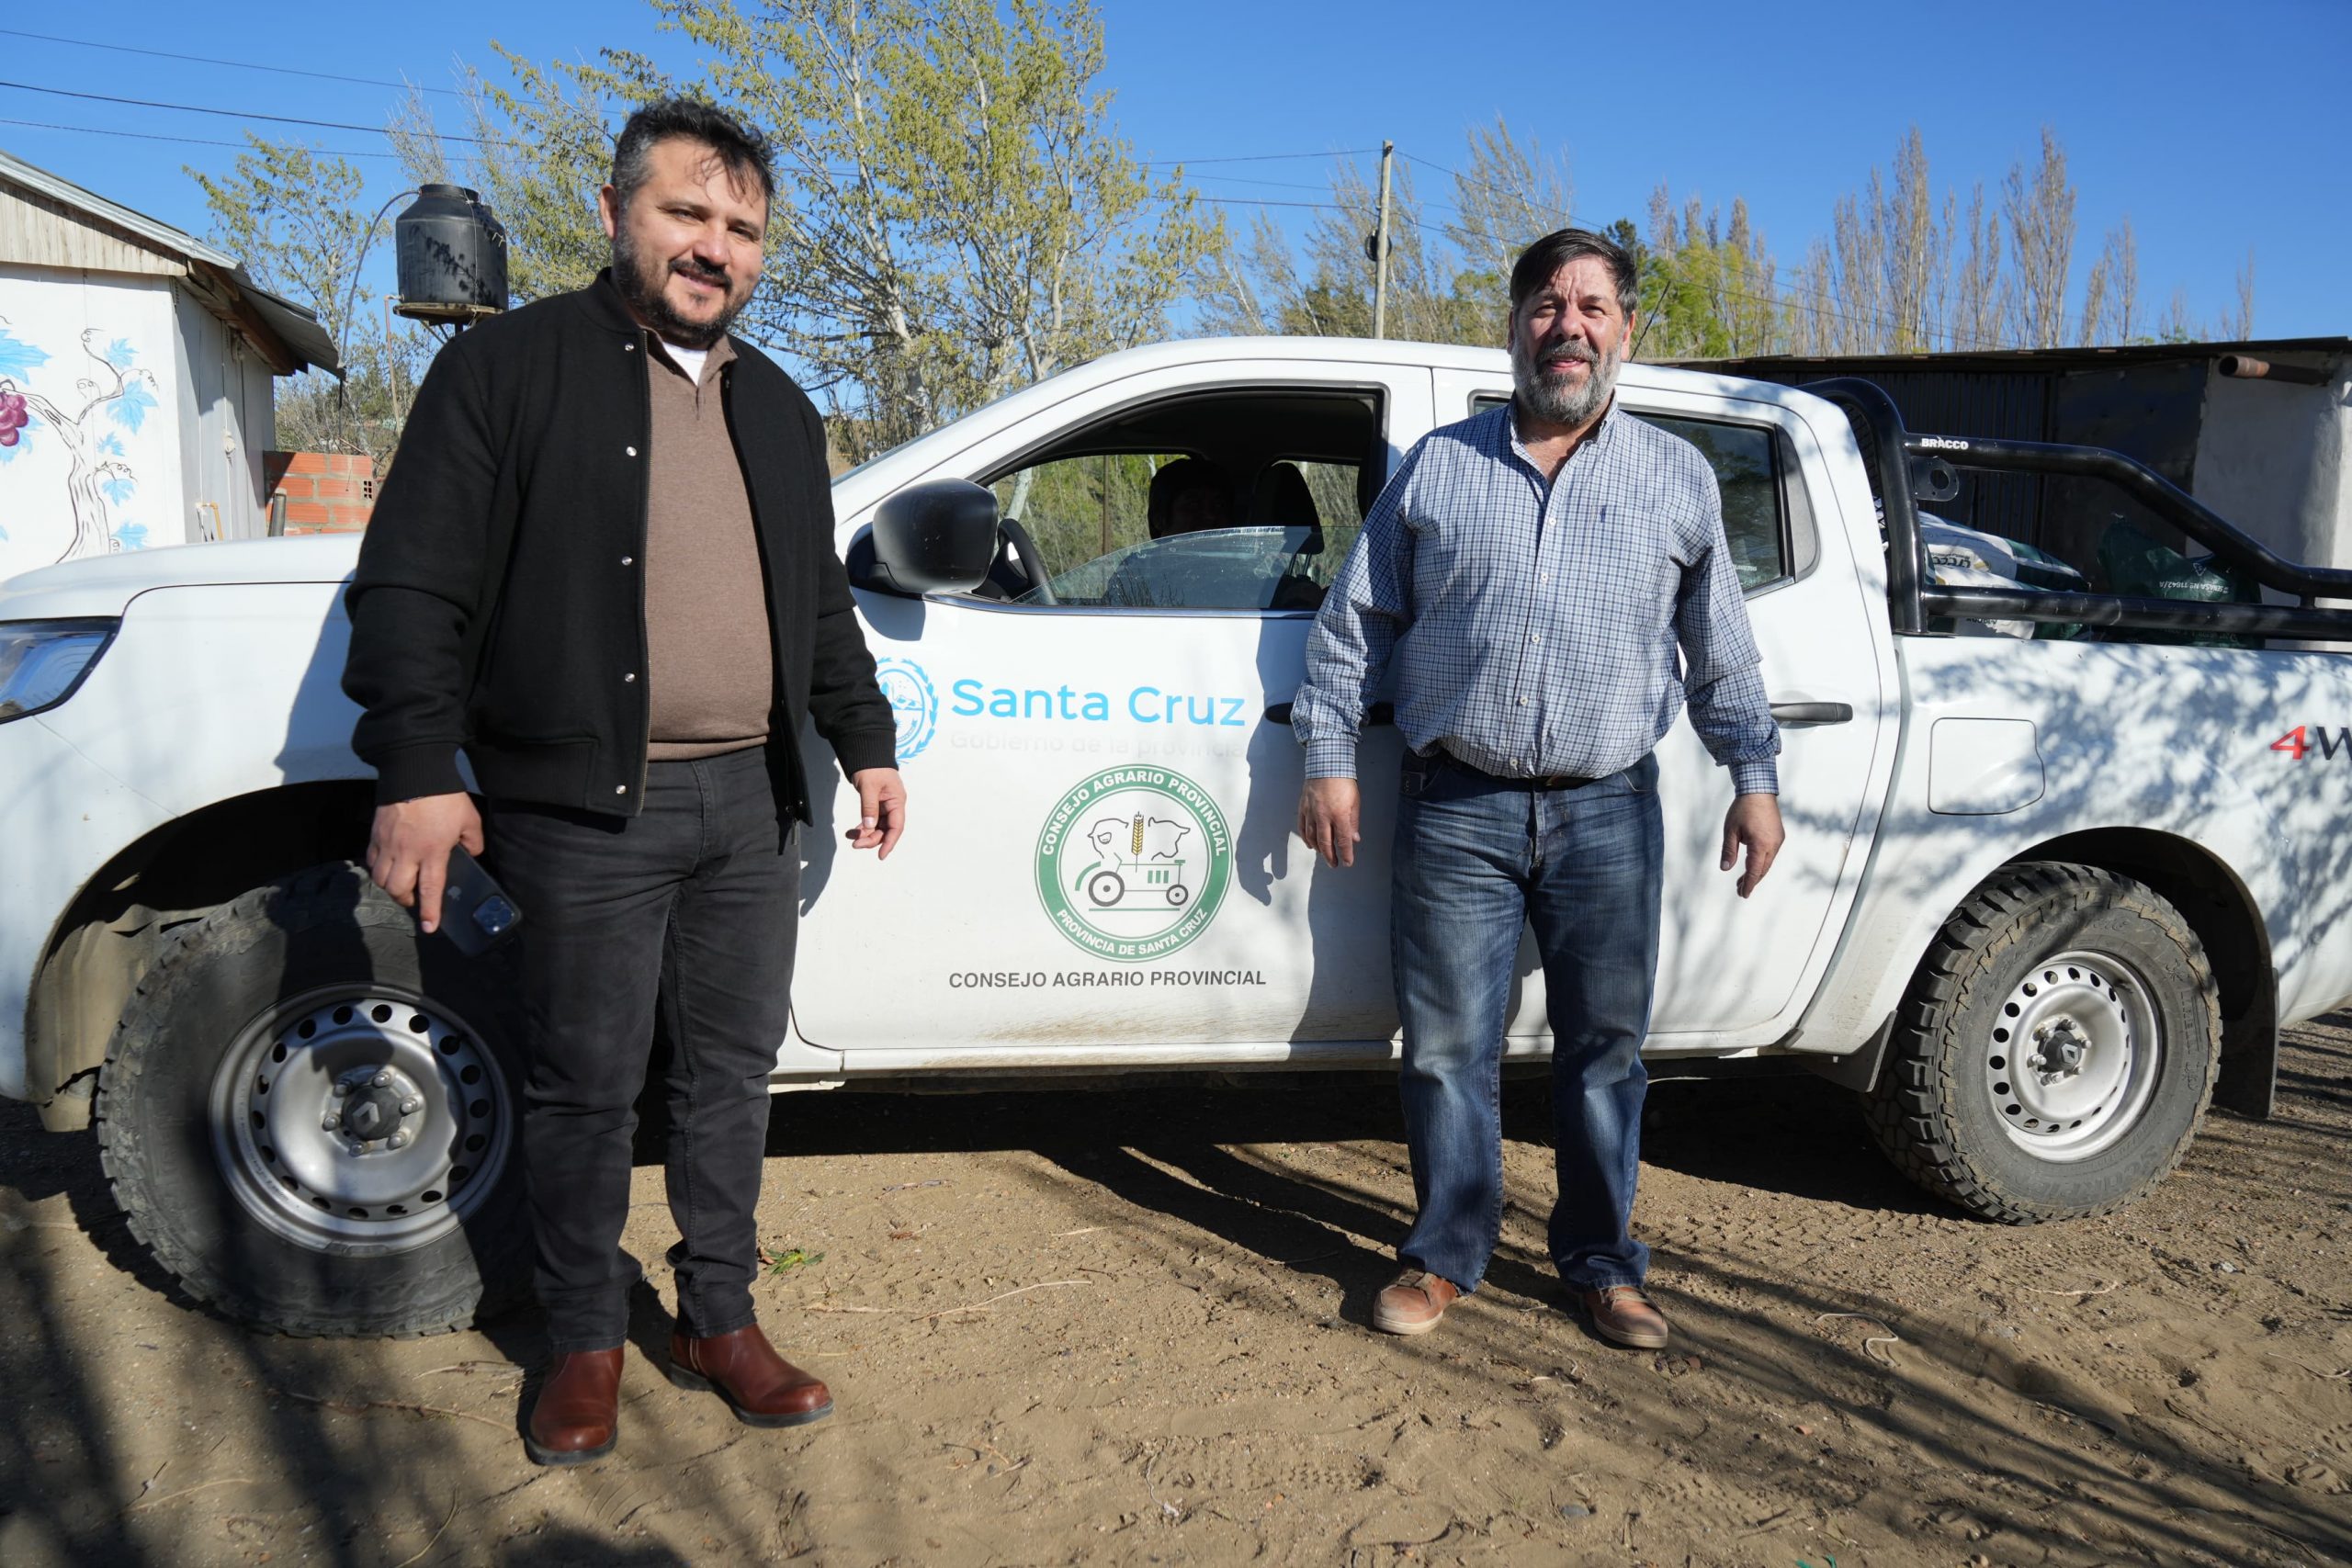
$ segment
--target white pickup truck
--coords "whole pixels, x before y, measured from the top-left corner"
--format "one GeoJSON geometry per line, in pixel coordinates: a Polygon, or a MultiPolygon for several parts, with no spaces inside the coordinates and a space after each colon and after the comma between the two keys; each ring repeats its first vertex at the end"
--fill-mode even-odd
{"type": "MultiPolygon", "coordinates": [[[[2091,1213],[2132,1201],[2172,1169],[2211,1105],[2267,1112],[2278,1029],[2352,999],[2352,667],[2334,653],[2262,649],[2261,637],[2345,638],[2352,577],[2284,563],[2143,469],[2105,453],[1907,434],[1877,389],[1849,381],[1805,391],[1635,365],[1623,374],[1622,406],[1693,442],[1714,466],[1785,748],[1781,771],[1789,838],[1771,878],[1746,903],[1713,866],[1728,784],[1684,725],[1661,745],[1668,871],[1652,1058],[1801,1057],[1859,1091],[1889,1156],[1928,1187],[1984,1217],[2017,1223],[2091,1213]],[[1934,580],[1917,507],[1955,484],[1950,466],[2101,475],[2301,604],[2202,604],[1934,580]]],[[[1286,720],[1315,605],[1385,476],[1420,435],[1510,395],[1504,355],[1417,344],[1283,338],[1178,342],[1108,356],[1010,397],[838,478],[838,536],[899,729],[914,826],[887,865],[838,848],[854,798],[838,783],[804,842],[806,913],[790,1037],[778,1042],[775,1088],[974,1085],[1137,1071],[1367,1067],[1396,1055],[1385,926],[1396,730],[1367,730],[1365,854],[1351,871],[1322,868],[1291,833],[1303,767],[1286,720]],[[1150,538],[1151,478],[1184,456],[1213,463],[1231,527],[1150,538]]],[[[340,678],[352,540],[319,537],[126,553],[18,576],[0,592],[0,1095],[32,1100],[55,1131],[92,1126],[134,1232],[194,1295],[252,1323],[296,1333],[417,1333],[456,1325],[514,1288],[519,1259],[512,1015],[501,964],[425,937],[356,872],[371,804],[340,678]]],[[[1511,1056],[1545,1055],[1544,982],[1529,953],[1509,1013],[1511,1056]]]]}

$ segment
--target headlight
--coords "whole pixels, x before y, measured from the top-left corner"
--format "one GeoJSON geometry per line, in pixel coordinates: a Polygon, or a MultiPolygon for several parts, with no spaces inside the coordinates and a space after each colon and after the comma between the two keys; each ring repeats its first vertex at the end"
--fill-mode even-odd
{"type": "Polygon", "coordinates": [[[118,623],[112,620],[56,620],[0,623],[0,723],[53,707],[69,697],[111,638],[118,623]]]}

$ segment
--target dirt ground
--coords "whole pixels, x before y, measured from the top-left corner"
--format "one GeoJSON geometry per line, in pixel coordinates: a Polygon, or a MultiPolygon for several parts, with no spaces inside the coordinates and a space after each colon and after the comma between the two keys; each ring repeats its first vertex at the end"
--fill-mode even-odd
{"type": "MultiPolygon", "coordinates": [[[[21,1106],[0,1117],[0,1563],[657,1564],[798,1560],[821,1564],[1586,1562],[1665,1565],[2311,1564],[2352,1561],[2352,1015],[2291,1036],[2275,1121],[2213,1118],[2182,1171],[2136,1209],[2102,1222],[2010,1231],[1959,1218],[1892,1174],[1841,1093],[1815,1079],[1660,1084],[1653,1092],[1637,1224],[1657,1251],[1653,1282],[1678,1331],[1664,1356],[1607,1348],[1566,1312],[1540,1246],[1550,1170],[1540,1084],[1506,1096],[1511,1209],[1491,1280],[1431,1337],[1400,1342],[1364,1327],[1412,1198],[1386,1081],[976,1097],[803,1096],[777,1102],[762,1211],[763,1236],[808,1258],[761,1285],[770,1334],[834,1385],[837,1416],[805,1430],[753,1432],[630,1354],[618,1453],[582,1471],[530,1466],[515,1432],[544,1346],[527,1313],[465,1334],[402,1343],[297,1342],[254,1337],[188,1307],[131,1246],[85,1139],[48,1137],[21,1106]]],[[[658,1286],[669,1224],[649,1154],[628,1237],[658,1286]]],[[[648,1292],[638,1338],[656,1346],[668,1324],[648,1292]]]]}

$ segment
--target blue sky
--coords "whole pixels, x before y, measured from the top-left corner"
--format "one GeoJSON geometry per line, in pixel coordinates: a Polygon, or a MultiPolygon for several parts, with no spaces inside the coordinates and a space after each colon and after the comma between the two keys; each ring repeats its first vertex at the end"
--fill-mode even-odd
{"type": "MultiPolygon", "coordinates": [[[[2011,163],[2032,154],[2043,122],[2056,128],[2078,193],[2077,287],[2107,228],[2128,214],[2138,231],[2143,309],[2158,312],[2179,287],[2200,321],[2227,310],[2249,246],[2256,253],[2257,336],[2352,333],[2352,175],[2335,78],[2352,55],[2352,0],[2242,0],[2233,5],[2063,0],[1946,6],[1833,3],[1572,7],[1103,0],[1109,86],[1121,130],[1141,155],[1217,160],[1376,147],[1381,139],[1441,165],[1461,161],[1466,130],[1504,116],[1515,131],[1568,150],[1581,217],[1641,217],[1658,181],[1716,203],[1744,196],[1778,256],[1792,264],[1914,121],[1921,127],[1935,185],[1996,186],[2011,163]]],[[[693,54],[638,0],[527,0],[497,7],[415,0],[396,8],[243,3],[209,11],[179,5],[13,8],[1,21],[0,77],[39,86],[379,125],[397,96],[392,90],[72,47],[22,32],[446,86],[454,58],[492,65],[492,38],[536,58],[629,46],[691,75],[693,54]]],[[[202,232],[203,202],[180,165],[225,169],[236,150],[0,124],[0,147],[140,210],[202,232]]],[[[238,120],[0,89],[0,119],[234,141],[238,120]]],[[[1328,159],[1196,165],[1204,193],[1234,200],[1317,201],[1328,159]]],[[[254,124],[263,133],[310,137],[332,150],[382,151],[379,137],[254,124]]],[[[395,163],[362,158],[381,200],[401,188],[395,163]]],[[[1308,210],[1232,207],[1238,226],[1263,209],[1295,230],[1308,210]]],[[[1443,178],[1419,168],[1423,195],[1443,199],[1443,178]]]]}

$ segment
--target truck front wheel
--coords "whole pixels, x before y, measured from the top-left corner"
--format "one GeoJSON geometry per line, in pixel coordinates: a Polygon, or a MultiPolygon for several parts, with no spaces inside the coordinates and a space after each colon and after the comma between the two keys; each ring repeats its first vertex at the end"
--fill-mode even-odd
{"type": "Polygon", "coordinates": [[[1868,1103],[1868,1119],[1883,1149],[1914,1180],[1983,1217],[2018,1224],[2097,1215],[2135,1201],[2177,1166],[2209,1106],[2219,1060],[2218,990],[2201,943],[2171,905],[2144,886],[2109,872],[2073,863],[2037,863],[2008,866],[1979,886],[1939,932],[1897,1015],[1889,1054],[1868,1103]]]}
{"type": "Polygon", "coordinates": [[[520,1193],[511,979],[498,955],[469,961],[443,938],[421,936],[413,919],[354,865],[322,866],[243,896],[180,932],[143,980],[123,1016],[100,1077],[96,1112],[104,1163],[134,1234],[192,1295],[239,1321],[282,1333],[336,1336],[413,1336],[458,1328],[519,1293],[529,1253],[520,1193]]]}

